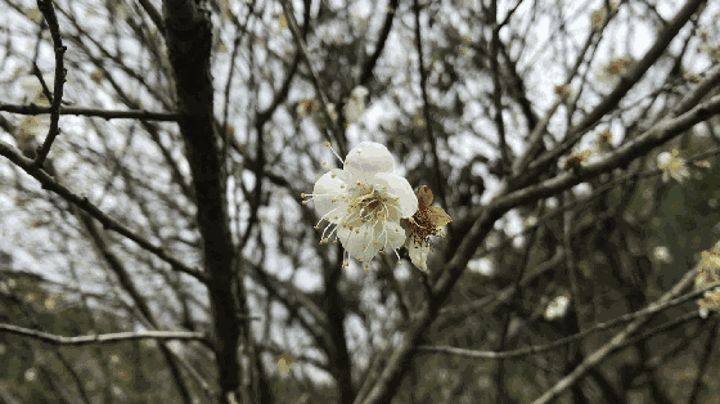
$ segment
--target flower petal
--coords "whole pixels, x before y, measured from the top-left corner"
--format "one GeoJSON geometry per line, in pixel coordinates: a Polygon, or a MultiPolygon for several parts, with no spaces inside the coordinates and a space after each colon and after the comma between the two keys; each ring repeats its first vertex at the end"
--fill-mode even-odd
{"type": "Polygon", "coordinates": [[[673,157],[671,153],[669,152],[662,152],[658,154],[656,158],[657,166],[659,169],[663,170],[667,169],[670,165],[672,161],[673,157]]]}
{"type": "Polygon", "coordinates": [[[411,217],[418,209],[418,199],[409,183],[404,177],[391,173],[378,173],[371,179],[371,183],[381,192],[387,193],[394,197],[398,198],[398,204],[400,217],[404,218],[411,217]]]}
{"type": "Polygon", "coordinates": [[[321,176],[314,185],[312,201],[313,200],[315,209],[318,215],[329,222],[337,223],[339,218],[343,216],[348,207],[348,198],[347,196],[348,186],[343,179],[343,172],[339,169],[334,169],[321,176]]]}
{"type": "Polygon", "coordinates": [[[428,243],[424,242],[418,242],[415,240],[409,241],[408,249],[410,258],[412,263],[419,269],[424,272],[428,272],[427,265],[427,259],[430,251],[430,247],[428,243]]]}
{"type": "Polygon", "coordinates": [[[344,163],[344,170],[354,177],[360,180],[366,179],[379,172],[392,172],[394,169],[394,159],[386,147],[378,143],[372,142],[362,142],[348,153],[344,163]]]}
{"type": "Polygon", "coordinates": [[[384,232],[383,237],[384,249],[387,251],[395,250],[405,244],[406,238],[405,231],[399,223],[393,222],[384,222],[384,232]]]}
{"type": "Polygon", "coordinates": [[[432,206],[427,209],[429,219],[433,226],[437,228],[441,228],[452,222],[452,218],[448,215],[442,207],[436,206],[432,206]]]}
{"type": "Polygon", "coordinates": [[[337,237],[344,248],[350,256],[362,262],[368,262],[379,252],[382,247],[382,243],[376,239],[381,235],[377,227],[370,224],[366,224],[350,229],[350,228],[339,226],[337,232],[337,237]]]}

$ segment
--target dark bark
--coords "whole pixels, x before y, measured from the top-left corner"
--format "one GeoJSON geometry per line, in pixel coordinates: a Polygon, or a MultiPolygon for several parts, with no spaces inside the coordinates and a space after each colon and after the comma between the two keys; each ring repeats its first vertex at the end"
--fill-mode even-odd
{"type": "Polygon", "coordinates": [[[213,320],[216,363],[222,400],[226,400],[229,394],[238,392],[240,380],[240,368],[237,355],[239,345],[240,321],[237,315],[238,295],[236,275],[233,270],[233,252],[225,194],[226,188],[226,179],[219,146],[219,135],[215,132],[213,110],[213,88],[210,70],[211,28],[209,17],[192,0],[165,0],[163,4],[167,48],[174,73],[177,108],[181,116],[178,122],[185,145],[186,153],[192,175],[197,205],[197,221],[202,240],[204,268],[208,276],[208,288],[213,320]]]}

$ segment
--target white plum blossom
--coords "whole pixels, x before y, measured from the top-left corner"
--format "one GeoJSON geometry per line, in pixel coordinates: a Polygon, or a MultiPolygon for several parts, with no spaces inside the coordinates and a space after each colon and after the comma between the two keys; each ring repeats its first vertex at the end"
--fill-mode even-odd
{"type": "Polygon", "coordinates": [[[35,380],[37,376],[37,372],[35,368],[32,367],[27,369],[24,373],[24,377],[25,381],[30,382],[34,381],[35,380]]]}
{"type": "Polygon", "coordinates": [[[372,142],[362,142],[350,151],[346,158],[342,169],[333,169],[321,176],[314,185],[313,193],[302,197],[312,201],[320,220],[316,226],[319,231],[322,227],[321,244],[339,240],[348,255],[365,264],[380,252],[393,251],[402,246],[406,240],[405,231],[400,224],[400,219],[412,217],[418,208],[418,200],[406,178],[394,173],[395,165],[393,157],[384,145],[372,142]],[[325,227],[320,226],[325,221],[325,227]]]}
{"type": "Polygon", "coordinates": [[[346,121],[349,125],[357,122],[365,111],[366,105],[366,98],[369,93],[366,87],[362,86],[356,86],[351,92],[350,96],[343,109],[343,113],[346,121]]]}
{"type": "Polygon", "coordinates": [[[566,315],[568,309],[570,304],[570,298],[565,295],[559,295],[549,302],[546,308],[544,313],[544,317],[547,321],[551,321],[562,318],[566,315]]]}
{"type": "Polygon", "coordinates": [[[673,149],[669,152],[662,152],[657,155],[657,166],[662,172],[662,178],[665,183],[671,178],[672,178],[681,184],[686,179],[690,177],[690,173],[685,160],[679,155],[679,151],[677,149],[673,149]]]}
{"type": "Polygon", "coordinates": [[[673,258],[668,247],[664,246],[656,246],[653,250],[653,258],[657,261],[661,263],[668,264],[673,262],[673,258]]]}

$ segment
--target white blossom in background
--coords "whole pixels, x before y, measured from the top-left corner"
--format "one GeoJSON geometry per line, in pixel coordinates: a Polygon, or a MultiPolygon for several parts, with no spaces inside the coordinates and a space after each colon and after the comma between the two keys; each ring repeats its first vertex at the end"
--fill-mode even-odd
{"type": "Polygon", "coordinates": [[[673,258],[667,246],[656,246],[653,250],[653,257],[657,262],[668,264],[673,262],[673,258]]]}
{"type": "MultiPolygon", "coordinates": [[[[720,241],[715,246],[708,250],[701,252],[701,258],[698,269],[698,272],[695,278],[695,285],[696,289],[704,289],[716,284],[720,284],[720,241]]],[[[703,297],[697,301],[699,308],[699,314],[702,318],[706,318],[711,311],[720,311],[720,290],[716,288],[704,292],[703,297]]]]}
{"type": "Polygon", "coordinates": [[[301,194],[305,201],[313,200],[316,212],[321,217],[315,229],[321,229],[321,223],[326,223],[322,230],[320,242],[325,244],[338,239],[348,255],[365,264],[380,252],[395,250],[405,243],[405,231],[400,224],[400,219],[412,217],[418,208],[418,200],[406,178],[394,173],[395,165],[393,157],[384,145],[372,142],[363,142],[350,151],[346,158],[342,169],[333,169],[321,176],[315,184],[312,194],[301,194]]]}
{"type": "Polygon", "coordinates": [[[662,178],[664,182],[668,182],[670,178],[671,178],[680,183],[690,177],[690,173],[685,160],[680,155],[679,151],[677,149],[673,149],[669,152],[662,152],[657,155],[657,168],[662,171],[662,178]]]}
{"type": "Polygon", "coordinates": [[[565,295],[559,295],[549,302],[546,308],[544,313],[544,317],[547,321],[551,321],[563,318],[566,314],[570,304],[570,298],[565,295]]]}
{"type": "Polygon", "coordinates": [[[26,382],[31,382],[35,380],[37,376],[37,372],[35,368],[31,367],[26,370],[23,375],[26,382]]]}
{"type": "Polygon", "coordinates": [[[496,269],[493,263],[490,259],[486,257],[476,258],[469,261],[467,265],[468,271],[489,277],[496,275],[496,269]]]}
{"type": "Polygon", "coordinates": [[[343,114],[348,125],[359,121],[366,109],[366,99],[369,93],[368,89],[363,86],[357,86],[352,91],[343,109],[343,114]]]}
{"type": "Polygon", "coordinates": [[[277,368],[281,376],[285,377],[289,375],[292,367],[295,361],[293,356],[288,353],[281,353],[277,358],[277,368]]]}

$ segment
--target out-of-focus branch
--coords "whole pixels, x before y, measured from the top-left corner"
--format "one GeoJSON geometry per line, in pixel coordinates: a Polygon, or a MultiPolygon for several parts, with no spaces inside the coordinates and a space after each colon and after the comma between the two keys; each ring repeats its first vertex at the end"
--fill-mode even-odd
{"type": "Polygon", "coordinates": [[[627,164],[648,152],[655,147],[659,146],[695,125],[720,113],[720,94],[673,119],[667,119],[658,123],[647,131],[617,149],[598,162],[589,164],[574,171],[561,173],[557,176],[498,198],[493,205],[504,211],[542,197],[553,195],[581,182],[585,179],[589,179],[627,164]]]}
{"type": "Polygon", "coordinates": [[[386,11],[385,18],[373,51],[365,60],[361,69],[361,74],[358,83],[359,85],[366,86],[372,77],[373,75],[373,71],[383,51],[392,28],[393,23],[399,3],[399,0],[390,0],[387,6],[386,11]]]}
{"type": "Polygon", "coordinates": [[[139,0],[139,2],[157,28],[163,34],[165,30],[164,22],[163,24],[162,16],[158,9],[148,0],[139,0]]]}
{"type": "Polygon", "coordinates": [[[509,151],[506,139],[506,133],[503,115],[502,94],[502,90],[500,82],[499,51],[500,43],[499,33],[500,27],[497,23],[497,0],[491,0],[490,5],[489,16],[492,20],[492,30],[490,46],[490,55],[489,59],[493,86],[493,91],[492,95],[494,110],[494,119],[496,128],[498,135],[501,160],[501,166],[504,173],[511,165],[509,151]]]}
{"type": "Polygon", "coordinates": [[[52,191],[89,214],[101,223],[106,229],[114,231],[129,239],[142,248],[152,253],[162,260],[170,264],[173,270],[188,274],[205,283],[206,277],[200,270],[185,265],[165,252],[162,247],[152,243],[103,212],[86,198],[75,194],[44,171],[37,168],[33,165],[33,161],[24,157],[12,146],[0,140],[0,155],[7,158],[41,183],[44,189],[52,191]]]}
{"type": "Polygon", "coordinates": [[[56,137],[59,133],[59,110],[61,106],[66,73],[64,65],[64,55],[66,48],[63,44],[52,0],[37,0],[37,5],[48,25],[51,35],[55,57],[54,85],[50,109],[50,124],[47,135],[42,145],[38,148],[36,157],[34,163],[35,166],[42,167],[45,160],[56,137]]]}
{"type": "Polygon", "coordinates": [[[476,220],[446,264],[443,272],[434,285],[432,297],[419,311],[413,324],[408,328],[402,340],[394,349],[385,367],[375,376],[375,380],[365,385],[355,402],[365,404],[386,402],[392,395],[391,387],[397,384],[408,368],[407,363],[424,332],[433,322],[441,305],[448,297],[453,287],[463,272],[468,262],[482,241],[491,230],[494,222],[511,209],[563,191],[586,179],[593,178],[603,173],[608,172],[629,162],[678,135],[696,124],[705,120],[720,112],[720,96],[716,96],[706,102],[697,106],[679,117],[662,121],[646,132],[617,149],[601,161],[581,168],[574,172],[566,172],[533,186],[496,197],[489,205],[479,208],[476,220]]]}
{"type": "MultiPolygon", "coordinates": [[[[72,115],[102,118],[107,120],[114,119],[139,119],[151,121],[176,122],[180,118],[178,114],[171,112],[157,112],[137,110],[130,110],[124,111],[120,110],[104,109],[81,107],[61,107],[57,112],[61,115],[72,115]]],[[[27,105],[5,104],[0,104],[0,111],[9,112],[22,115],[32,115],[53,114],[52,107],[46,107],[33,104],[27,105]]]]}
{"type": "Polygon", "coordinates": [[[38,330],[30,329],[9,324],[0,323],[0,333],[7,333],[30,338],[53,345],[69,345],[78,346],[92,344],[98,344],[148,339],[161,340],[174,340],[197,341],[202,343],[208,346],[208,341],[206,336],[200,332],[178,331],[144,331],[124,332],[101,334],[94,334],[70,337],[53,334],[38,330]]]}
{"type": "MultiPolygon", "coordinates": [[[[180,114],[168,112],[156,112],[140,110],[113,110],[99,109],[84,107],[60,107],[58,111],[59,115],[72,115],[103,118],[107,120],[116,119],[137,119],[153,121],[159,121],[176,122],[180,114]]],[[[14,113],[24,115],[32,115],[53,114],[53,108],[31,104],[30,105],[0,104],[0,111],[14,113]]]]}
{"type": "MultiPolygon", "coordinates": [[[[624,342],[649,321],[650,317],[646,316],[636,319],[631,323],[622,331],[614,336],[610,341],[592,353],[579,365],[574,370],[564,377],[537,399],[532,404],[541,404],[548,403],[555,399],[562,393],[580,380],[589,370],[597,365],[602,361],[610,354],[622,346],[624,342]]],[[[671,290],[667,292],[657,301],[656,305],[661,305],[670,301],[692,283],[692,282],[697,271],[693,270],[686,273],[676,285],[671,290]]]]}
{"type": "MultiPolygon", "coordinates": [[[[548,110],[543,118],[538,121],[536,125],[533,126],[526,143],[526,149],[513,163],[512,179],[521,176],[536,156],[543,151],[543,145],[542,141],[550,121],[553,117],[558,108],[563,102],[567,102],[563,97],[559,97],[548,110]]],[[[580,68],[588,53],[594,56],[601,38],[602,33],[612,18],[617,12],[617,8],[614,12],[607,13],[600,27],[591,31],[584,42],[582,49],[578,54],[572,67],[566,77],[562,85],[570,87],[573,80],[578,74],[580,68]]],[[[505,58],[511,66],[515,64],[509,62],[509,58],[505,58]]],[[[577,93],[575,103],[581,93],[577,93]]],[[[590,64],[592,60],[592,56],[587,63],[590,64]]],[[[505,48],[501,46],[501,51],[505,48]]],[[[511,72],[516,71],[513,68],[511,72]]]]}
{"type": "Polygon", "coordinates": [[[688,404],[696,404],[704,383],[702,382],[705,375],[717,341],[718,325],[718,320],[715,320],[711,327],[704,347],[698,360],[698,367],[689,398],[688,399],[688,404]]]}
{"type": "MultiPolygon", "coordinates": [[[[81,211],[76,210],[78,218],[83,225],[92,243],[99,255],[103,258],[107,265],[117,278],[122,288],[129,294],[144,320],[154,328],[158,328],[158,323],[145,297],[141,294],[131,276],[121,261],[110,249],[105,240],[104,236],[98,229],[90,216],[81,211]]],[[[159,347],[168,365],[168,367],[182,399],[184,403],[190,403],[192,399],[188,388],[179,370],[179,364],[174,354],[165,343],[161,342],[159,347]]]]}
{"type": "Polygon", "coordinates": [[[343,131],[339,126],[336,120],[331,117],[329,106],[330,102],[328,96],[328,92],[310,58],[310,55],[297,22],[295,19],[291,6],[287,0],[280,1],[287,22],[298,49],[302,56],[308,69],[312,83],[317,93],[322,106],[322,115],[330,128],[341,155],[347,154],[343,131]]]}
{"type": "Polygon", "coordinates": [[[427,140],[430,146],[433,160],[433,165],[435,176],[435,186],[443,206],[447,206],[443,175],[441,171],[440,162],[437,149],[437,140],[433,132],[433,122],[430,103],[427,88],[427,71],[424,62],[423,46],[420,17],[421,7],[418,0],[413,1],[414,20],[415,46],[418,57],[418,67],[420,78],[420,85],[423,104],[423,114],[425,122],[425,128],[427,140]]]}
{"type": "Polygon", "coordinates": [[[640,60],[631,67],[625,74],[621,75],[619,81],[612,91],[583,119],[577,124],[570,128],[565,139],[562,144],[541,156],[529,166],[532,173],[541,170],[575,145],[576,142],[606,114],[613,109],[655,63],[665,51],[680,30],[706,0],[688,0],[671,21],[662,31],[658,33],[657,39],[640,60]]]}
{"type": "MultiPolygon", "coordinates": [[[[419,346],[417,349],[422,352],[442,353],[470,358],[483,359],[500,359],[517,358],[550,351],[564,346],[568,344],[582,339],[597,332],[620,326],[631,321],[647,317],[678,306],[697,298],[706,292],[718,287],[714,284],[713,286],[691,292],[667,301],[654,303],[640,310],[620,316],[614,319],[597,323],[593,326],[575,334],[560,338],[553,342],[543,345],[533,346],[507,351],[483,351],[443,346],[419,346]]],[[[697,313],[695,313],[694,317],[697,317],[697,313]]]]}
{"type": "MultiPolygon", "coordinates": [[[[301,57],[301,50],[296,50],[292,60],[280,87],[273,95],[272,100],[266,108],[256,112],[255,123],[256,130],[260,131],[263,127],[272,117],[277,108],[286,100],[293,81],[297,73],[301,57]]],[[[303,41],[306,37],[310,26],[310,13],[311,7],[306,3],[303,15],[304,20],[301,30],[303,41]]]]}

